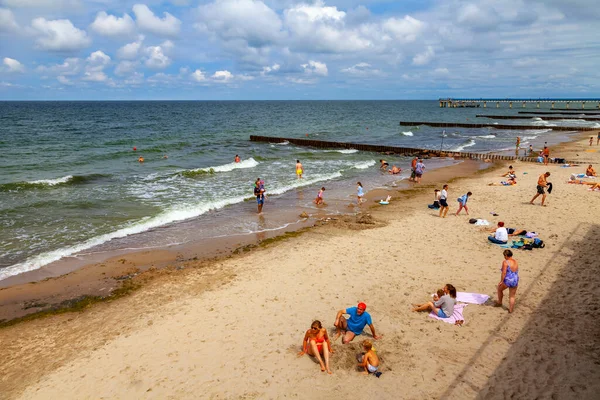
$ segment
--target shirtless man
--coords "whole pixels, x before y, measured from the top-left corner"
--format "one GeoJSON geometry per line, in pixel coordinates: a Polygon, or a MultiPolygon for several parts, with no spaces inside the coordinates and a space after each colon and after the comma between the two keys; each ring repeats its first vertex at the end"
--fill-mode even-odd
{"type": "Polygon", "coordinates": [[[588,176],[595,176],[597,175],[595,170],[592,166],[592,164],[590,164],[586,170],[585,175],[588,176]]]}
{"type": "Polygon", "coordinates": [[[548,165],[549,159],[549,148],[546,146],[545,145],[542,151],[542,154],[544,162],[544,165],[548,165]]]}
{"type": "Polygon", "coordinates": [[[550,172],[545,172],[545,173],[539,176],[537,184],[537,192],[530,202],[533,205],[534,200],[540,196],[541,194],[542,196],[541,206],[545,206],[544,202],[545,202],[546,197],[545,188],[547,187],[547,183],[546,179],[550,176],[550,172]]]}
{"type": "Polygon", "coordinates": [[[393,167],[387,172],[390,174],[399,174],[401,171],[402,170],[395,165],[393,165],[393,167]]]}
{"type": "Polygon", "coordinates": [[[389,168],[389,163],[385,161],[387,160],[380,159],[380,169],[384,171],[387,171],[388,166],[389,168]]]}
{"type": "Polygon", "coordinates": [[[415,181],[415,177],[416,177],[415,173],[415,169],[418,161],[418,157],[414,157],[414,158],[411,162],[411,175],[409,179],[409,181],[415,181]]]}
{"type": "Polygon", "coordinates": [[[297,159],[296,164],[296,174],[298,178],[298,179],[302,179],[303,171],[304,173],[303,167],[299,159],[298,161],[297,159]]]}

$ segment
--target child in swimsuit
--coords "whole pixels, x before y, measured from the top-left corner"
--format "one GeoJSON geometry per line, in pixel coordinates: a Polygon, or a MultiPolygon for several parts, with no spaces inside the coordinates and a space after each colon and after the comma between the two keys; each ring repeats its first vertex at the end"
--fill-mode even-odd
{"type": "Polygon", "coordinates": [[[357,203],[360,204],[362,203],[362,198],[364,195],[364,191],[361,182],[357,182],[357,203]]]}
{"type": "Polygon", "coordinates": [[[362,367],[364,369],[363,374],[367,375],[370,373],[376,373],[380,365],[380,361],[377,355],[372,347],[372,343],[368,340],[363,341],[363,346],[365,353],[359,358],[359,362],[358,367],[362,367]]]}
{"type": "Polygon", "coordinates": [[[317,205],[325,204],[324,203],[323,196],[325,189],[326,191],[325,187],[322,187],[318,193],[316,198],[313,202],[317,205]]]}
{"type": "Polygon", "coordinates": [[[329,355],[333,353],[327,331],[327,329],[323,328],[321,322],[316,320],[311,324],[311,328],[306,333],[303,340],[302,351],[298,353],[298,357],[307,353],[311,356],[316,357],[321,367],[321,371],[327,371],[328,374],[332,374],[329,364],[329,355]],[[323,355],[323,359],[321,358],[321,354],[323,355]]]}

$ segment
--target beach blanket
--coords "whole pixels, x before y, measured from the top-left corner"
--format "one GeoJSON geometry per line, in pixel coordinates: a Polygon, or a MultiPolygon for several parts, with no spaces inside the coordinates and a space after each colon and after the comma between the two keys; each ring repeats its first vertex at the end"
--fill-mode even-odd
{"type": "Polygon", "coordinates": [[[465,319],[463,315],[463,309],[469,304],[461,303],[457,303],[456,305],[455,303],[453,315],[447,318],[441,318],[432,312],[429,315],[430,318],[441,320],[444,322],[454,324],[459,320],[463,320],[464,321],[465,319]]]}
{"type": "Polygon", "coordinates": [[[491,297],[488,295],[475,293],[461,292],[457,292],[456,295],[457,295],[456,300],[458,302],[468,303],[475,304],[483,304],[491,297]]]}

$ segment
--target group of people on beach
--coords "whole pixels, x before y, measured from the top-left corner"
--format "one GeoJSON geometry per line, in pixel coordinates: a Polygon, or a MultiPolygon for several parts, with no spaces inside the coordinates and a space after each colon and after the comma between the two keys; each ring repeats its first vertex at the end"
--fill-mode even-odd
{"type": "MultiPolygon", "coordinates": [[[[366,310],[366,304],[361,302],[355,307],[349,307],[338,311],[334,323],[336,331],[333,341],[342,336],[342,344],[348,344],[357,336],[362,334],[365,326],[369,325],[373,339],[378,340],[383,335],[377,335],[372,320],[371,316],[366,310]],[[348,315],[347,319],[344,315],[348,315]]],[[[316,320],[312,322],[310,329],[306,331],[302,343],[302,350],[297,354],[300,356],[307,354],[316,358],[320,365],[322,371],[332,374],[330,366],[330,356],[333,352],[327,329],[322,327],[320,320],[316,320]]],[[[365,374],[373,373],[379,375],[378,370],[380,365],[380,361],[370,340],[363,340],[362,345],[364,352],[357,355],[357,367],[365,374]]]]}
{"type": "MultiPolygon", "coordinates": [[[[433,204],[428,206],[429,208],[434,209],[439,209],[439,215],[442,219],[446,217],[449,209],[448,201],[448,193],[449,185],[444,183],[442,190],[436,189],[434,191],[434,200],[433,204]]],[[[455,214],[455,216],[458,216],[460,212],[464,209],[467,215],[469,215],[467,203],[472,195],[471,190],[465,194],[457,198],[458,205],[458,209],[455,214]]]]}

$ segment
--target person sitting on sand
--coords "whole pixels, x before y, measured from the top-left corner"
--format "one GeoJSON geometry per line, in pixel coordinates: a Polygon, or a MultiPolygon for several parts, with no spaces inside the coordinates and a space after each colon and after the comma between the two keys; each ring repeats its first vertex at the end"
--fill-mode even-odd
{"type": "Polygon", "coordinates": [[[382,159],[380,159],[380,169],[384,171],[387,171],[388,166],[389,168],[389,163],[382,159]]]}
{"type": "Polygon", "coordinates": [[[503,291],[508,288],[509,290],[509,313],[512,313],[514,308],[519,280],[518,269],[518,262],[512,258],[513,254],[512,251],[507,249],[503,251],[504,259],[501,268],[501,279],[498,285],[497,290],[498,299],[495,304],[498,308],[502,306],[503,295],[503,291]]]}
{"type": "Polygon", "coordinates": [[[454,286],[450,284],[446,284],[443,289],[444,295],[440,297],[437,301],[429,302],[421,304],[413,304],[414,307],[413,312],[428,311],[433,311],[438,317],[443,318],[448,318],[453,315],[454,311],[454,307],[456,302],[456,290],[454,286]]]}
{"type": "Polygon", "coordinates": [[[352,341],[356,335],[360,335],[366,325],[369,325],[373,338],[376,340],[382,338],[376,334],[376,333],[370,314],[366,312],[366,303],[361,302],[355,307],[351,307],[338,311],[334,324],[337,329],[334,339],[335,341],[344,331],[344,335],[341,343],[346,344],[352,341]],[[349,314],[350,316],[347,320],[342,314],[349,314]]]}
{"type": "Polygon", "coordinates": [[[323,196],[325,189],[326,191],[325,187],[322,187],[319,191],[316,198],[313,202],[317,205],[325,204],[324,203],[323,196]]]}
{"type": "Polygon", "coordinates": [[[585,174],[587,176],[597,176],[595,169],[591,166],[593,165],[591,163],[587,168],[585,174]]]}
{"type": "Polygon", "coordinates": [[[440,201],[441,194],[439,189],[435,189],[434,192],[434,199],[433,204],[428,205],[428,208],[437,210],[438,209],[440,208],[440,204],[439,199],[440,201]]]}
{"type": "Polygon", "coordinates": [[[365,339],[362,344],[365,353],[359,355],[358,360],[359,362],[358,367],[364,369],[363,375],[367,375],[370,373],[376,373],[379,367],[380,363],[379,357],[378,357],[373,348],[371,341],[365,339]]]}
{"type": "Polygon", "coordinates": [[[488,239],[491,242],[497,244],[506,244],[508,241],[508,234],[507,230],[504,226],[504,222],[500,221],[499,223],[498,221],[498,227],[495,231],[495,233],[493,236],[489,236],[488,239]]]}
{"type": "Polygon", "coordinates": [[[506,177],[510,175],[516,175],[516,172],[514,170],[512,165],[510,165],[508,171],[502,175],[500,176],[505,177],[506,177]]]}
{"type": "Polygon", "coordinates": [[[467,202],[469,198],[472,194],[473,193],[469,191],[468,193],[458,198],[457,200],[459,203],[459,207],[455,215],[458,216],[460,212],[464,207],[465,210],[467,215],[469,215],[468,211],[467,202]]]}
{"type": "MultiPolygon", "coordinates": [[[[536,232],[530,232],[525,229],[507,228],[506,227],[509,238],[510,237],[515,236],[523,236],[528,234],[526,233],[530,233],[533,234],[536,232]]],[[[492,228],[492,232],[494,232],[496,231],[495,227],[493,230],[492,228]]]]}
{"type": "Polygon", "coordinates": [[[327,329],[323,328],[321,322],[317,320],[312,322],[311,327],[305,334],[302,345],[302,351],[298,352],[298,356],[302,356],[306,353],[316,358],[319,362],[322,371],[327,371],[328,374],[332,374],[329,364],[329,355],[333,353],[327,331],[327,329]],[[324,361],[321,357],[321,353],[323,355],[324,361]]]}

